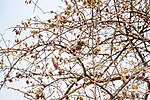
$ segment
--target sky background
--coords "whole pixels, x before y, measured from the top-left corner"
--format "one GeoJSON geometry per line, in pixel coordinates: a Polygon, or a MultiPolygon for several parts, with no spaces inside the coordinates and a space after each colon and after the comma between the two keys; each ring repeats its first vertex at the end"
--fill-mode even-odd
{"type": "MultiPolygon", "coordinates": [[[[9,39],[10,43],[13,37],[14,39],[15,34],[14,33],[11,29],[6,31],[6,29],[17,25],[18,24],[20,24],[22,20],[24,20],[38,16],[41,20],[45,20],[49,18],[50,16],[50,14],[43,14],[37,7],[33,13],[34,7],[34,5],[32,4],[29,5],[25,4],[25,0],[0,0],[0,33],[3,34],[4,37],[7,42],[9,39]]],[[[61,5],[61,0],[38,0],[38,3],[38,4],[42,9],[43,11],[47,12],[53,10],[58,11],[59,8],[60,10],[60,7],[57,7],[61,5]]],[[[26,100],[21,93],[10,90],[4,89],[3,88],[0,92],[0,100],[26,100]]],[[[2,38],[0,37],[0,46],[4,46],[1,43],[2,42],[2,38]]],[[[35,2],[37,1],[37,0],[32,0],[35,2]]],[[[18,83],[18,85],[21,84],[23,83],[18,83]]]]}

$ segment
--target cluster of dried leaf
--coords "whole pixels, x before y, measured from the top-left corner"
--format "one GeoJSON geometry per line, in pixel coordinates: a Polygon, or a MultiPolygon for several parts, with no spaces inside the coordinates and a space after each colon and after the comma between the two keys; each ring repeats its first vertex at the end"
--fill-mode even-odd
{"type": "Polygon", "coordinates": [[[37,18],[26,20],[28,21],[22,21],[21,25],[18,25],[13,29],[16,33],[16,43],[10,48],[5,49],[1,47],[1,72],[4,76],[0,83],[1,88],[5,87],[24,93],[24,97],[33,100],[33,99],[37,100],[41,99],[46,100],[62,100],[66,99],[77,100],[118,100],[131,99],[148,100],[150,92],[150,35],[150,4],[149,0],[65,0],[64,2],[66,5],[64,11],[60,12],[51,11],[51,13],[54,17],[45,21],[38,20],[37,18]],[[18,81],[23,83],[21,88],[10,85],[18,81]]]}

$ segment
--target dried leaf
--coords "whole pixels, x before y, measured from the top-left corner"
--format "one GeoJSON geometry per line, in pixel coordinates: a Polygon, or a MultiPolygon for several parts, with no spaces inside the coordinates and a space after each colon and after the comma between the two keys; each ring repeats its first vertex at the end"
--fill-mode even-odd
{"type": "Polygon", "coordinates": [[[55,69],[57,70],[58,68],[58,62],[53,58],[52,57],[52,62],[55,69]]]}
{"type": "Polygon", "coordinates": [[[87,3],[87,0],[83,0],[83,5],[84,7],[87,3]]]}
{"type": "Polygon", "coordinates": [[[42,80],[42,78],[40,77],[38,77],[38,80],[42,80]]]}
{"type": "Polygon", "coordinates": [[[72,8],[73,7],[69,4],[67,8],[67,10],[71,10],[72,8]]]}
{"type": "Polygon", "coordinates": [[[132,87],[132,89],[137,90],[138,88],[138,86],[133,84],[132,87]]]}
{"type": "Polygon", "coordinates": [[[125,82],[126,80],[126,76],[121,76],[121,81],[125,82]]]}

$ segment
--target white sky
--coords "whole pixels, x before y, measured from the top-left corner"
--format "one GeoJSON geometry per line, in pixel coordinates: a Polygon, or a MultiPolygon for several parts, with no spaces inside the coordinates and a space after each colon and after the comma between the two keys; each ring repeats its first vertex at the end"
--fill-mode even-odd
{"type": "MultiPolygon", "coordinates": [[[[22,20],[26,20],[27,19],[35,17],[33,16],[38,16],[41,20],[48,19],[48,16],[51,16],[47,14],[44,14],[36,8],[36,10],[33,14],[34,5],[33,4],[29,5],[25,4],[25,0],[0,0],[0,29],[0,33],[5,33],[4,36],[5,39],[11,41],[14,36],[14,33],[10,30],[5,31],[6,29],[10,27],[15,26],[18,24],[20,24],[22,20]]],[[[38,3],[41,8],[46,12],[53,10],[57,11],[59,9],[60,1],[62,0],[39,0],[38,3]]],[[[0,99],[3,100],[25,100],[27,99],[23,98],[23,95],[18,92],[15,92],[11,90],[2,89],[0,92],[0,99]]],[[[2,41],[0,36],[0,43],[2,41]]],[[[1,43],[0,44],[0,46],[2,46],[1,43]]],[[[32,0],[35,1],[36,3],[36,0],[32,0]]]]}

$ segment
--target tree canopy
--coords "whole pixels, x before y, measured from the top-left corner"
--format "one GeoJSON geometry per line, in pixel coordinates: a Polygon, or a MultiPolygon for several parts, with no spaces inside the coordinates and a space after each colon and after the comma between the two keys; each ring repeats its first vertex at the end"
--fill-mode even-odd
{"type": "MultiPolygon", "coordinates": [[[[12,47],[6,48],[0,47],[0,71],[3,78],[0,81],[0,89],[5,88],[20,92],[24,94],[24,97],[30,100],[70,100],[116,100],[133,99],[148,100],[150,92],[150,4],[149,0],[65,0],[61,1],[65,4],[60,12],[56,11],[50,11],[52,18],[45,20],[40,20],[37,18],[30,18],[21,22],[20,24],[10,28],[16,35],[16,39],[12,47]],[[19,81],[21,84],[18,86],[11,85],[19,81]]],[[[42,10],[36,3],[30,0],[24,2],[30,4],[34,4],[38,9],[42,10]]],[[[7,45],[4,38],[3,37],[3,42],[7,45]]]]}

